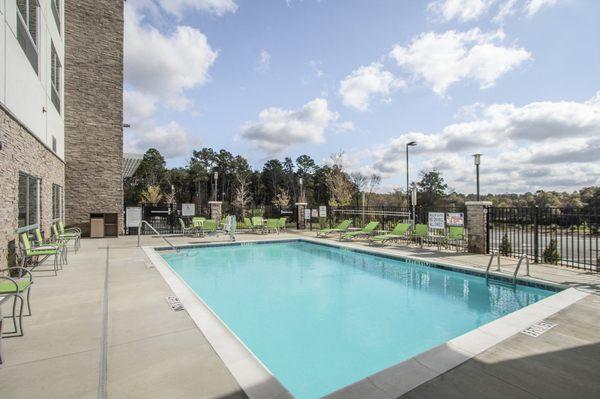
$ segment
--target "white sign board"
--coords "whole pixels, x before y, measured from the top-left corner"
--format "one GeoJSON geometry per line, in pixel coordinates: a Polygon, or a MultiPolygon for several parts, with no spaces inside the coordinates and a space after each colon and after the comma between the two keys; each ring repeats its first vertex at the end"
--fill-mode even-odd
{"type": "Polygon", "coordinates": [[[428,221],[429,219],[428,225],[430,229],[444,229],[445,227],[445,213],[441,212],[429,212],[428,217],[428,221]]]}
{"type": "Polygon", "coordinates": [[[310,220],[311,218],[311,210],[309,209],[305,209],[304,214],[304,219],[306,220],[310,220]]]}
{"type": "Polygon", "coordinates": [[[454,213],[448,212],[450,213],[446,213],[446,225],[451,226],[464,226],[464,213],[454,213]]]}
{"type": "Polygon", "coordinates": [[[142,220],[142,208],[140,207],[127,207],[126,210],[126,226],[127,228],[132,227],[139,227],[140,224],[142,220]]]}
{"type": "Polygon", "coordinates": [[[319,217],[324,218],[328,217],[327,216],[327,207],[325,206],[320,206],[319,209],[319,217]]]}
{"type": "Polygon", "coordinates": [[[312,209],[312,215],[310,215],[314,218],[318,218],[319,216],[319,210],[317,209],[312,209]]]}
{"type": "Polygon", "coordinates": [[[193,203],[183,203],[182,206],[182,216],[195,216],[195,204],[193,203]]]}

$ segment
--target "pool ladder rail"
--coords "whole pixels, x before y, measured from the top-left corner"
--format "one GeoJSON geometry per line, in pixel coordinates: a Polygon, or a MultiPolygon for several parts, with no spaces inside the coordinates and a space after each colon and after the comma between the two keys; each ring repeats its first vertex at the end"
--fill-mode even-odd
{"type": "Polygon", "coordinates": [[[142,228],[144,224],[148,226],[152,230],[153,230],[156,235],[161,238],[174,250],[178,253],[180,252],[180,248],[175,246],[165,237],[154,228],[151,224],[144,220],[142,220],[139,225],[138,230],[138,241],[137,246],[140,247],[140,241],[142,228]]]}
{"type": "MultiPolygon", "coordinates": [[[[530,264],[528,256],[525,254],[521,254],[514,272],[512,276],[512,284],[516,286],[517,280],[517,276],[523,262],[524,260],[526,264],[526,276],[530,276],[530,264]]],[[[486,281],[489,281],[490,269],[493,263],[495,256],[497,259],[497,264],[496,271],[501,273],[501,269],[500,256],[499,251],[492,251],[486,270],[486,281]]]]}

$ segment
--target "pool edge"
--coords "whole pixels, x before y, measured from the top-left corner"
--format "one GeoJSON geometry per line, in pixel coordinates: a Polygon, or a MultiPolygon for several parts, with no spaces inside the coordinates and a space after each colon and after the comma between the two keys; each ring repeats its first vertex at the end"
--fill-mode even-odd
{"type": "MultiPolygon", "coordinates": [[[[504,316],[406,360],[326,395],[327,398],[343,398],[358,394],[362,397],[375,397],[396,398],[467,361],[522,330],[556,313],[589,295],[590,293],[533,278],[518,277],[518,281],[525,284],[562,290],[542,300],[504,316]]],[[[294,398],[287,389],[204,302],[168,264],[157,252],[168,248],[161,246],[151,246],[142,248],[163,278],[182,302],[192,319],[210,343],[245,393],[252,399],[283,398],[294,398]]],[[[331,243],[308,237],[278,238],[267,240],[251,240],[234,243],[229,242],[181,245],[180,248],[209,247],[228,245],[241,245],[245,243],[258,243],[303,241],[391,258],[408,260],[425,263],[430,265],[481,276],[483,272],[477,268],[423,259],[413,256],[378,252],[375,248],[358,248],[342,243],[331,243]]]]}

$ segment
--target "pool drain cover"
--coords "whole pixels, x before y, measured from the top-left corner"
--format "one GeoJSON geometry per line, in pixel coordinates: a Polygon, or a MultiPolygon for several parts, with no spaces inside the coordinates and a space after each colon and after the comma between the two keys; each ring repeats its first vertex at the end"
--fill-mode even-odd
{"type": "Polygon", "coordinates": [[[535,338],[538,337],[547,331],[557,326],[557,324],[544,322],[543,321],[535,324],[521,331],[521,333],[535,338]]]}
{"type": "Polygon", "coordinates": [[[179,300],[178,297],[174,296],[167,296],[166,298],[167,302],[172,310],[175,311],[180,311],[185,309],[179,300]]]}

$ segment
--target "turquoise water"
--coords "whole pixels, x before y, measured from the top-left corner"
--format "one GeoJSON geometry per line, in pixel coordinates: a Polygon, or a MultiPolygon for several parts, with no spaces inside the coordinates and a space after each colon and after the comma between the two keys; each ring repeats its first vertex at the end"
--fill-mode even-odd
{"type": "Polygon", "coordinates": [[[285,242],[264,244],[221,246],[190,249],[163,255],[170,265],[285,386],[296,398],[317,398],[418,354],[489,322],[553,294],[551,291],[525,286],[513,288],[486,282],[484,278],[408,262],[305,242],[285,242]]]}

